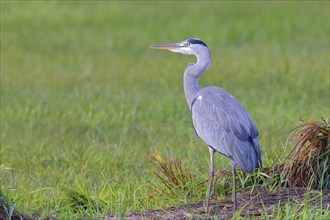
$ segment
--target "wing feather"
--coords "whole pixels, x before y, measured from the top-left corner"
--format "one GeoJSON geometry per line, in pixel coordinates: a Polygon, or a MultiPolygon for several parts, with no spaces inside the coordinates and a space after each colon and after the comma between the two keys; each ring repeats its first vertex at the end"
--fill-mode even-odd
{"type": "Polygon", "coordinates": [[[236,163],[246,172],[250,172],[256,168],[262,166],[260,148],[257,129],[250,115],[240,103],[237,99],[223,89],[216,87],[208,87],[199,91],[191,107],[193,122],[196,133],[203,140],[217,151],[226,156],[236,163]]]}

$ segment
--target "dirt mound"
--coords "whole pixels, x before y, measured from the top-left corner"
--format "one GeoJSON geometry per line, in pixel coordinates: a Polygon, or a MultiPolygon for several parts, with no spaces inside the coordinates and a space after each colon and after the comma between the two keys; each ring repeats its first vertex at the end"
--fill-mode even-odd
{"type": "MultiPolygon", "coordinates": [[[[257,217],[264,213],[266,208],[268,214],[271,215],[274,207],[283,207],[288,203],[297,205],[296,212],[299,212],[303,207],[307,205],[320,208],[320,196],[321,194],[319,190],[313,190],[309,191],[305,188],[279,188],[270,192],[263,188],[261,189],[256,189],[252,192],[243,192],[237,194],[238,206],[239,209],[245,207],[241,213],[241,216],[253,216],[257,217]]],[[[233,203],[230,201],[211,201],[210,206],[210,215],[206,213],[202,202],[195,204],[168,208],[161,210],[147,210],[142,213],[130,213],[124,217],[132,220],[144,218],[149,219],[214,219],[215,216],[219,219],[227,219],[233,217],[233,203]]],[[[322,205],[324,210],[330,210],[330,190],[324,190],[322,193],[322,205]]],[[[106,216],[106,220],[112,220],[119,219],[117,216],[113,215],[106,216]]]]}

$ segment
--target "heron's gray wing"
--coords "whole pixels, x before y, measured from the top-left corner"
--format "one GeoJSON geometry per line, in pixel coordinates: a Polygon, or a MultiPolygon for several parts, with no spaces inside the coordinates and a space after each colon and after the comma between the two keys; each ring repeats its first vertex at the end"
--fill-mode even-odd
{"type": "Polygon", "coordinates": [[[206,143],[217,151],[223,154],[239,165],[245,172],[250,172],[254,169],[261,166],[261,156],[257,129],[250,115],[240,103],[237,99],[223,89],[216,87],[208,87],[199,91],[194,100],[191,107],[194,127],[198,136],[206,142],[206,143]]]}

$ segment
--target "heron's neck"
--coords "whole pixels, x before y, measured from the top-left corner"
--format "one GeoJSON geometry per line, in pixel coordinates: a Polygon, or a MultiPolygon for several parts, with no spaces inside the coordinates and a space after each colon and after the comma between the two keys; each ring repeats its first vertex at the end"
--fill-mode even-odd
{"type": "Polygon", "coordinates": [[[202,53],[197,56],[197,62],[194,64],[189,64],[186,68],[184,74],[184,90],[186,99],[189,106],[190,109],[191,107],[192,102],[199,91],[200,89],[198,81],[199,77],[208,69],[211,63],[211,59],[209,51],[204,52],[206,53],[202,53]]]}
{"type": "Polygon", "coordinates": [[[188,73],[187,70],[189,68],[188,66],[184,74],[184,91],[185,95],[189,108],[191,108],[191,105],[193,100],[197,94],[200,89],[198,81],[198,77],[193,76],[188,73]]]}

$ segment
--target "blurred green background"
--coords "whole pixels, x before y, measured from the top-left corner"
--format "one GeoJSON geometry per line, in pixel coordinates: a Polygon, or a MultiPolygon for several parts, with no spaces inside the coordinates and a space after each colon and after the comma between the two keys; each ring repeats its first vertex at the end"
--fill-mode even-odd
{"type": "MultiPolygon", "coordinates": [[[[273,1],[269,2],[251,1],[156,2],[142,1],[135,2],[75,1],[1,1],[1,187],[2,193],[22,211],[39,215],[53,214],[62,217],[70,214],[63,191],[63,186],[102,199],[107,203],[105,213],[124,213],[128,211],[163,207],[184,201],[143,201],[150,193],[147,182],[154,182],[153,168],[146,158],[148,154],[158,153],[163,156],[178,158],[198,175],[207,178],[209,157],[207,146],[196,138],[192,126],[190,113],[183,94],[182,75],[186,64],[196,61],[194,57],[151,50],[147,47],[154,44],[178,42],[190,37],[200,38],[209,46],[213,59],[211,68],[200,80],[201,86],[216,85],[224,88],[238,98],[251,114],[259,130],[261,145],[265,166],[269,166],[283,149],[288,132],[297,125],[300,119],[318,119],[329,116],[329,1],[273,1]]],[[[230,162],[217,154],[215,163],[217,168],[224,169],[230,162]]]]}

